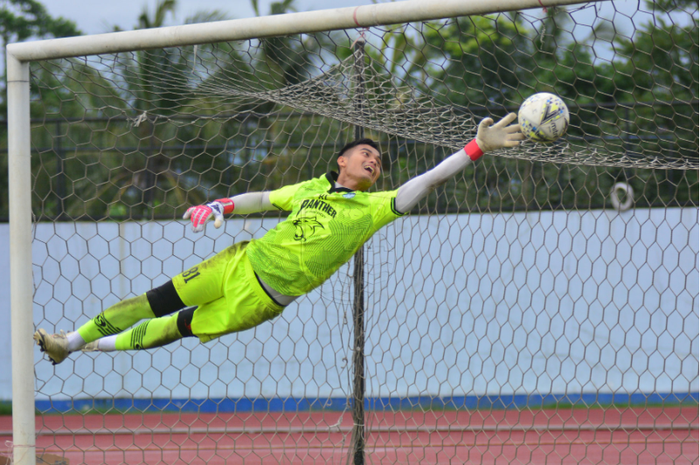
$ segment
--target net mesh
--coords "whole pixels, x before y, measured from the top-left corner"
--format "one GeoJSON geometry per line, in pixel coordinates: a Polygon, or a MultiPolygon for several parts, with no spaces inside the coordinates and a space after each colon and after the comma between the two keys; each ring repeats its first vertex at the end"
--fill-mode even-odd
{"type": "MultiPolygon", "coordinates": [[[[237,241],[260,237],[284,217],[271,213],[227,220],[223,228],[196,235],[179,219],[188,206],[245,192],[268,190],[316,177],[335,167],[335,155],[360,126],[382,145],[384,172],[375,189],[393,189],[429,169],[474,137],[479,120],[513,111],[532,93],[546,91],[561,95],[572,113],[567,136],[550,145],[532,143],[487,155],[429,195],[411,213],[378,232],[366,246],[365,453],[369,463],[698,463],[698,3],[659,2],[630,8],[619,3],[538,10],[343,31],[65,59],[32,64],[35,324],[50,331],[72,330],[119,300],[139,295],[237,241]]],[[[273,322],[202,345],[189,339],[156,350],[111,354],[74,354],[54,368],[37,352],[38,449],[81,463],[353,463],[352,266],[345,266],[323,286],[297,301],[273,322]]]]}

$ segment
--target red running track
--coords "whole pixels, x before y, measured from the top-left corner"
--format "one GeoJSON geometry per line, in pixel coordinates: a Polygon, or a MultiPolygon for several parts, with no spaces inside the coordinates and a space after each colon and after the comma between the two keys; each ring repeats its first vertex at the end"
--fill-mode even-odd
{"type": "MultiPolygon", "coordinates": [[[[527,464],[540,465],[597,464],[673,465],[699,464],[698,407],[690,408],[525,410],[398,412],[370,412],[367,416],[366,464],[527,464]]],[[[346,464],[352,429],[350,413],[328,412],[302,412],[298,413],[248,413],[238,414],[182,413],[108,415],[50,415],[37,417],[37,452],[64,456],[72,464],[138,465],[233,464],[346,464]]],[[[10,454],[10,449],[1,450],[6,441],[11,441],[11,417],[0,417],[0,453],[10,454]]]]}

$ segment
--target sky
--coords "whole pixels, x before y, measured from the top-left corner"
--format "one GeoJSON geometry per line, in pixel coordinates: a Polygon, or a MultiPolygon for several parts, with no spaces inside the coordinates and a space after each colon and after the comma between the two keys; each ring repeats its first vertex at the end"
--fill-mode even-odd
{"type": "MultiPolygon", "coordinates": [[[[152,16],[158,0],[114,0],[110,1],[80,0],[41,0],[53,17],[60,16],[75,21],[79,29],[86,35],[112,32],[115,25],[124,30],[133,30],[143,9],[147,6],[152,16]]],[[[633,30],[630,17],[636,16],[635,23],[641,21],[640,12],[634,13],[641,4],[644,10],[644,0],[616,0],[615,2],[607,1],[596,3],[595,8],[587,7],[576,13],[574,35],[580,39],[591,35],[591,25],[596,19],[596,9],[598,18],[612,19],[618,31],[629,36],[633,30]]],[[[196,12],[217,10],[225,14],[228,19],[242,19],[256,16],[249,0],[177,0],[176,17],[169,16],[166,25],[177,25],[184,24],[186,18],[193,16],[196,12]]],[[[294,4],[299,12],[325,9],[342,8],[388,2],[393,0],[295,0],[294,4]]],[[[277,0],[258,0],[260,12],[264,15],[269,14],[270,4],[277,0]]],[[[538,8],[525,12],[532,17],[543,17],[542,9],[538,8]]],[[[571,5],[567,8],[570,12],[582,6],[571,5]]]]}
{"type": "MultiPolygon", "coordinates": [[[[113,31],[113,25],[117,25],[124,30],[132,30],[137,23],[138,18],[146,5],[152,13],[155,9],[156,0],[115,0],[111,1],[97,0],[43,0],[42,2],[53,17],[60,16],[75,21],[79,29],[85,34],[98,34],[113,31]]],[[[186,18],[191,16],[198,11],[207,11],[218,10],[226,14],[229,19],[239,19],[256,16],[249,0],[178,0],[177,14],[174,20],[171,16],[168,21],[168,25],[176,25],[183,24],[186,18]]],[[[297,11],[306,11],[367,5],[371,5],[373,0],[296,0],[297,11]]],[[[269,6],[274,0],[258,0],[260,12],[264,15],[269,14],[269,6]]]]}
{"type": "MultiPolygon", "coordinates": [[[[145,6],[148,6],[150,13],[154,11],[157,0],[123,0],[94,2],[96,0],[42,0],[44,4],[52,16],[60,16],[75,21],[84,34],[98,34],[112,31],[115,24],[123,30],[132,30],[145,6]],[[96,2],[100,4],[99,8],[95,7],[96,2]]],[[[186,18],[192,16],[195,12],[218,10],[226,14],[227,19],[239,19],[256,16],[249,0],[178,0],[176,16],[168,18],[167,26],[183,24],[186,18]]],[[[351,7],[391,1],[392,0],[296,0],[294,4],[298,12],[326,9],[351,7]]],[[[611,2],[600,2],[599,8],[603,16],[611,17],[615,11],[634,11],[638,5],[637,0],[617,0],[613,7],[611,2]]],[[[264,15],[269,13],[270,5],[274,0],[258,0],[260,12],[264,15]]],[[[530,10],[533,14],[537,14],[539,10],[530,10]]],[[[618,16],[618,20],[626,18],[618,16]]],[[[569,9],[576,9],[574,5],[569,9]]]]}
{"type": "MultiPolygon", "coordinates": [[[[132,30],[137,23],[138,18],[146,5],[152,15],[158,0],[40,0],[54,17],[60,16],[75,21],[79,29],[85,34],[100,34],[112,31],[115,25],[124,30],[132,30]]],[[[597,15],[599,19],[613,20],[618,31],[630,36],[634,29],[632,23],[640,24],[650,19],[645,0],[616,0],[596,3],[594,8],[584,8],[576,14],[575,19],[582,35],[590,35],[592,23],[597,15]],[[640,6],[642,11],[637,11],[640,6]]],[[[186,18],[198,11],[207,11],[218,10],[226,15],[228,19],[240,19],[256,16],[249,0],[177,0],[176,16],[168,18],[166,25],[177,25],[184,24],[186,18]]],[[[389,2],[394,0],[295,0],[294,4],[298,12],[327,9],[351,7],[389,2]]],[[[269,14],[270,4],[277,0],[258,0],[261,14],[265,15],[269,14]]],[[[528,10],[528,14],[542,17],[540,8],[528,10]]],[[[572,12],[586,3],[579,5],[571,5],[566,8],[572,12]]],[[[574,30],[575,35],[580,35],[574,30]]]]}
{"type": "MultiPolygon", "coordinates": [[[[150,16],[154,13],[157,0],[113,0],[109,1],[81,0],[41,0],[52,16],[73,20],[81,31],[87,35],[112,32],[117,25],[121,30],[133,30],[145,6],[149,8],[150,16]]],[[[580,5],[571,5],[567,8],[570,12],[581,9],[573,15],[575,20],[570,26],[576,39],[584,40],[592,35],[592,24],[596,21],[596,17],[614,21],[618,32],[629,37],[634,29],[630,18],[645,0],[616,0],[615,2],[605,1],[584,8],[580,5]]],[[[250,0],[177,0],[176,17],[169,16],[166,22],[167,26],[184,24],[186,19],[197,12],[217,10],[225,14],[226,19],[240,19],[254,17],[255,13],[250,0]]],[[[299,12],[316,10],[351,7],[389,2],[393,0],[295,0],[294,5],[299,12]]],[[[603,42],[598,42],[596,53],[599,59],[608,60],[612,58],[612,49],[603,42]]],[[[524,12],[531,22],[545,15],[541,7],[524,12]]],[[[269,14],[270,4],[277,0],[258,0],[259,8],[262,15],[269,14]]],[[[640,20],[640,16],[636,16],[635,22],[640,20]]]]}

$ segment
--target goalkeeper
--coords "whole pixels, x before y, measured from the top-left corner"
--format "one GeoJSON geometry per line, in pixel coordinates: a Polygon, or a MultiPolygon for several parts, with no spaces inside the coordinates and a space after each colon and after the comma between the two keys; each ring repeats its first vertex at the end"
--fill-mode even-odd
{"type": "Polygon", "coordinates": [[[189,219],[195,232],[202,232],[207,221],[213,218],[215,227],[221,227],[225,213],[244,214],[281,209],[292,213],[260,239],[237,243],[203,262],[177,275],[166,283],[139,296],[124,300],[110,307],[72,333],[50,334],[39,328],[33,338],[54,364],[60,363],[73,351],[104,351],[144,349],[158,347],[186,337],[196,336],[204,343],[226,334],[249,329],[277,316],[295,299],[319,286],[350,258],[381,227],[404,215],[434,188],[458,173],[484,153],[497,149],[517,146],[524,137],[517,124],[511,124],[517,116],[511,113],[495,124],[488,117],[479,124],[476,139],[429,171],[406,182],[398,190],[368,193],[381,174],[381,156],[378,145],[370,139],[355,140],[343,148],[336,159],[340,171],[272,191],[244,194],[189,208],[183,218],[189,219]],[[132,328],[140,320],[146,321],[132,328]]]}

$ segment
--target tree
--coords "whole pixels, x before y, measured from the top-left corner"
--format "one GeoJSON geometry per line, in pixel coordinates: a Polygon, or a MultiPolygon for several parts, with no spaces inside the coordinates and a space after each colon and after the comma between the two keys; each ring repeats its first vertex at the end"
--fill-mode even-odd
{"type": "MultiPolygon", "coordinates": [[[[207,136],[205,127],[211,122],[206,118],[193,122],[180,121],[178,113],[196,108],[206,114],[208,104],[220,112],[221,104],[201,96],[197,89],[203,83],[199,71],[207,59],[222,60],[235,53],[227,43],[199,46],[199,58],[194,47],[169,48],[125,53],[82,60],[72,59],[39,63],[32,71],[36,88],[40,95],[36,102],[44,118],[54,116],[67,120],[62,133],[52,134],[53,125],[46,125],[45,130],[33,132],[34,145],[56,147],[65,139],[78,150],[64,161],[58,160],[56,164],[45,162],[41,171],[35,171],[36,194],[41,200],[43,213],[49,215],[56,211],[70,218],[90,217],[98,218],[106,215],[140,217],[168,212],[155,211],[157,207],[176,208],[185,203],[189,189],[181,171],[187,172],[189,161],[184,157],[174,151],[173,142],[196,147],[198,138],[207,136]],[[66,203],[61,200],[60,189],[72,193],[66,203]],[[55,187],[66,182],[71,184],[62,189],[55,187]]],[[[136,28],[161,27],[174,12],[177,4],[174,0],[160,0],[152,15],[145,7],[138,19],[136,28]]],[[[226,19],[222,12],[198,12],[184,22],[191,23],[226,19]]],[[[59,151],[52,151],[40,156],[61,158],[59,151]]]]}
{"type": "MultiPolygon", "coordinates": [[[[6,46],[10,43],[21,42],[30,39],[38,39],[55,38],[80,35],[82,34],[74,22],[60,17],[56,18],[49,15],[45,7],[36,0],[0,0],[0,68],[2,72],[0,79],[0,115],[7,115],[7,90],[6,86],[7,76],[5,67],[6,59],[6,46]]],[[[7,202],[6,198],[7,186],[7,180],[5,176],[0,181],[0,217],[7,217],[7,202]]],[[[7,147],[7,133],[5,128],[0,134],[0,147],[7,147]]],[[[0,160],[0,166],[7,164],[7,156],[3,156],[0,160]]],[[[7,170],[0,170],[1,173],[7,170]]]]}
{"type": "MultiPolygon", "coordinates": [[[[646,8],[652,12],[683,11],[694,12],[690,22],[676,23],[672,15],[657,14],[639,27],[632,40],[615,40],[619,58],[610,66],[616,68],[614,100],[627,105],[617,113],[619,124],[624,126],[626,133],[635,140],[634,151],[660,154],[666,157],[674,157],[697,160],[699,135],[698,118],[699,48],[698,44],[699,30],[697,1],[687,0],[646,1],[646,8]]],[[[663,171],[647,172],[632,186],[644,197],[663,204],[671,204],[677,200],[689,199],[698,204],[698,170],[688,170],[684,172],[663,171]]]]}
{"type": "MultiPolygon", "coordinates": [[[[286,36],[260,39],[260,54],[256,57],[260,60],[255,66],[259,73],[258,77],[267,88],[277,88],[297,84],[308,78],[316,68],[312,59],[314,51],[318,51],[325,35],[321,34],[311,34],[306,36],[286,36]]],[[[269,15],[278,15],[297,11],[293,0],[284,0],[271,3],[269,15]]],[[[250,0],[256,15],[260,16],[258,0],[250,0]]]]}
{"type": "MultiPolygon", "coordinates": [[[[39,156],[56,159],[35,172],[35,191],[48,216],[64,210],[70,218],[174,216],[185,205],[246,191],[270,189],[320,174],[331,160],[327,147],[349,137],[347,124],[327,113],[311,115],[274,103],[282,88],[326,90],[345,104],[353,99],[353,84],[336,92],[335,79],[353,80],[354,70],[344,65],[314,81],[321,71],[353,54],[348,32],[326,33],[134,52],[85,60],[73,59],[33,64],[33,88],[42,95],[31,104],[46,117],[73,119],[55,134],[47,128],[33,131],[34,146],[49,147],[39,156]],[[79,148],[62,161],[59,148],[62,139],[79,148]],[[62,172],[70,185],[59,188],[62,172]]],[[[531,28],[519,14],[504,14],[382,28],[380,35],[368,37],[365,94],[382,118],[404,114],[411,125],[410,110],[425,102],[478,117],[514,109],[531,92],[550,91],[563,96],[573,111],[568,143],[577,150],[624,151],[659,149],[689,153],[697,148],[697,126],[687,115],[697,113],[697,24],[667,24],[662,20],[637,27],[639,34],[615,43],[615,62],[596,60],[593,44],[566,34],[566,17],[561,10],[550,11],[531,28]]],[[[421,207],[423,211],[502,211],[539,208],[596,208],[605,204],[608,190],[616,180],[629,180],[642,196],[636,206],[697,202],[697,172],[682,173],[555,165],[487,156],[479,164],[434,193],[421,207]]],[[[439,147],[392,136],[390,183],[392,187],[438,163],[447,154],[439,147]]],[[[136,27],[158,27],[175,15],[176,1],[161,0],[153,13],[143,10],[136,27]]],[[[272,4],[272,13],[294,11],[292,0],[272,4]]],[[[203,13],[187,22],[223,19],[219,13],[203,13]]]]}
{"type": "Polygon", "coordinates": [[[36,0],[2,0],[0,7],[0,37],[3,53],[7,43],[22,42],[30,38],[44,39],[53,37],[55,38],[82,35],[74,22],[61,17],[55,18],[49,15],[44,6],[36,0]]]}
{"type": "Polygon", "coordinates": [[[48,14],[45,7],[36,0],[2,0],[0,7],[0,44],[2,51],[2,64],[3,72],[1,86],[2,84],[2,114],[6,114],[6,90],[5,86],[6,78],[6,71],[4,67],[6,60],[5,48],[9,43],[22,42],[30,38],[35,39],[57,38],[80,35],[82,34],[74,22],[61,17],[55,18],[48,14]]]}

